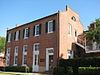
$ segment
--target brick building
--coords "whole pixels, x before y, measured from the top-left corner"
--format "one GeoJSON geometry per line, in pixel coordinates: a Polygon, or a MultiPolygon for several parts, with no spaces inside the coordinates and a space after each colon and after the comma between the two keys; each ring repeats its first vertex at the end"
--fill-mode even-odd
{"type": "Polygon", "coordinates": [[[57,65],[57,60],[60,58],[68,59],[69,58],[73,58],[74,53],[72,47],[72,43],[78,42],[77,41],[77,36],[83,33],[84,28],[82,24],[79,19],[79,15],[69,7],[67,6],[65,11],[60,11],[56,13],[45,17],[31,22],[20,26],[18,26],[12,29],[8,30],[7,31],[7,35],[6,52],[6,66],[31,66],[34,73],[35,72],[42,72],[49,71],[51,67],[52,65],[53,67],[57,65]]]}

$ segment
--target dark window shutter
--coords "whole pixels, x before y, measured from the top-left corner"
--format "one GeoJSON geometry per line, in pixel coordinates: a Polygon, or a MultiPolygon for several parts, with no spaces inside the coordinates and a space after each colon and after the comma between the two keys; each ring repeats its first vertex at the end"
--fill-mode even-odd
{"type": "Polygon", "coordinates": [[[28,38],[30,35],[30,28],[28,28],[28,38]]]}
{"type": "Polygon", "coordinates": [[[8,41],[8,34],[7,32],[6,41],[7,43],[8,41]]]}
{"type": "Polygon", "coordinates": [[[33,26],[33,36],[35,36],[35,26],[33,26]]]}
{"type": "Polygon", "coordinates": [[[19,32],[18,39],[20,39],[20,29],[19,32]]]}
{"type": "Polygon", "coordinates": [[[54,19],[53,21],[53,33],[55,31],[55,27],[56,23],[54,19]]]}
{"type": "Polygon", "coordinates": [[[16,32],[14,32],[14,41],[16,38],[16,32]]]}
{"type": "Polygon", "coordinates": [[[24,37],[24,33],[25,29],[23,29],[23,39],[24,37]]]}
{"type": "Polygon", "coordinates": [[[48,30],[48,22],[46,22],[45,27],[45,31],[47,34],[48,30]]]}
{"type": "Polygon", "coordinates": [[[41,27],[42,25],[40,23],[39,28],[39,36],[41,33],[41,27]]]}

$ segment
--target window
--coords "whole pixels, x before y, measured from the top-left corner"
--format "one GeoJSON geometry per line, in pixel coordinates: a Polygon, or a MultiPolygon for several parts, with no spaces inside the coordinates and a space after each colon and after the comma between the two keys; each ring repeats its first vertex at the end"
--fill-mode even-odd
{"type": "Polygon", "coordinates": [[[72,50],[68,50],[67,53],[67,57],[68,59],[72,59],[73,57],[73,51],[72,50]]]}
{"type": "Polygon", "coordinates": [[[35,25],[33,31],[34,36],[39,36],[41,33],[41,24],[37,24],[39,25],[35,25]]]}
{"type": "Polygon", "coordinates": [[[20,36],[19,31],[16,31],[14,34],[14,40],[19,40],[19,34],[20,36]]]}
{"type": "Polygon", "coordinates": [[[18,46],[15,47],[14,56],[14,66],[17,66],[18,58],[18,46]]]}
{"type": "Polygon", "coordinates": [[[46,22],[46,33],[53,33],[55,30],[55,20],[51,20],[51,21],[46,22]]]}
{"type": "Polygon", "coordinates": [[[67,25],[69,26],[68,33],[68,35],[72,35],[72,25],[71,24],[67,25]]]}
{"type": "Polygon", "coordinates": [[[23,48],[23,58],[22,65],[25,66],[27,65],[26,61],[27,63],[27,55],[28,45],[24,45],[23,48]]]}
{"type": "Polygon", "coordinates": [[[26,28],[24,29],[23,30],[23,38],[25,39],[29,37],[29,29],[31,28],[26,28]]]}
{"type": "Polygon", "coordinates": [[[70,18],[74,21],[76,21],[76,18],[73,16],[70,18]]]}
{"type": "Polygon", "coordinates": [[[77,31],[75,31],[75,37],[77,37],[77,31]]]}
{"type": "Polygon", "coordinates": [[[40,44],[38,43],[33,45],[35,46],[34,47],[35,51],[39,51],[40,47],[40,44]]]}
{"type": "Polygon", "coordinates": [[[9,66],[10,62],[10,48],[8,48],[6,54],[6,66],[9,66]]]}
{"type": "Polygon", "coordinates": [[[7,36],[7,42],[11,42],[11,33],[8,33],[7,36]]]}
{"type": "Polygon", "coordinates": [[[25,66],[27,63],[27,59],[25,54],[24,56],[24,60],[23,61],[25,66]]]}

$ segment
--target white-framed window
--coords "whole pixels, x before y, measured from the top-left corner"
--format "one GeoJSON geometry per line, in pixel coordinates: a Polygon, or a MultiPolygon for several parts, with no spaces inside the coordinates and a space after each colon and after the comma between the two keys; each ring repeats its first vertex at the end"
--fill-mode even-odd
{"type": "Polygon", "coordinates": [[[17,66],[18,58],[18,46],[15,47],[14,56],[14,66],[17,66]]]}
{"type": "Polygon", "coordinates": [[[35,43],[34,45],[34,49],[36,50],[33,51],[39,51],[40,49],[40,44],[39,43],[35,43]]]}
{"type": "Polygon", "coordinates": [[[51,21],[49,21],[48,24],[48,33],[53,33],[53,20],[51,21]]]}
{"type": "Polygon", "coordinates": [[[55,20],[51,20],[51,21],[46,22],[46,33],[53,33],[55,30],[55,20]]]}
{"type": "Polygon", "coordinates": [[[67,57],[68,59],[72,59],[73,57],[73,51],[72,50],[68,50],[67,53],[67,57]]]}
{"type": "Polygon", "coordinates": [[[6,57],[6,66],[9,66],[10,62],[10,48],[7,48],[6,57]]]}
{"type": "Polygon", "coordinates": [[[23,55],[22,62],[22,66],[26,66],[27,64],[27,55],[28,45],[24,45],[23,48],[23,55]]]}
{"type": "Polygon", "coordinates": [[[29,28],[25,28],[23,31],[23,35],[24,39],[28,38],[29,36],[29,28]]]}
{"type": "Polygon", "coordinates": [[[8,33],[7,40],[7,42],[11,42],[11,33],[8,33]]]}
{"type": "Polygon", "coordinates": [[[68,24],[69,28],[68,26],[68,35],[72,35],[72,25],[70,24],[68,24]]]}
{"type": "Polygon", "coordinates": [[[39,25],[35,25],[35,36],[39,36],[39,31],[40,33],[39,29],[40,31],[39,26],[41,25],[37,24],[39,25]]]}
{"type": "Polygon", "coordinates": [[[19,40],[19,34],[20,36],[19,31],[16,31],[14,34],[14,40],[17,40],[15,41],[19,40]]]}

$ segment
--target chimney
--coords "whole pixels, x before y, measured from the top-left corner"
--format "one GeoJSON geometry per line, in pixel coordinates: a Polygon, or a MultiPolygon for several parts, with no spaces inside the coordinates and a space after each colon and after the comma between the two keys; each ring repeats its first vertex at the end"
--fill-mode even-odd
{"type": "Polygon", "coordinates": [[[16,27],[20,26],[18,25],[20,24],[16,24],[16,27]]]}
{"type": "Polygon", "coordinates": [[[66,4],[66,12],[68,10],[68,6],[66,4]]]}
{"type": "Polygon", "coordinates": [[[90,23],[90,27],[93,29],[97,28],[96,27],[96,24],[92,23],[91,25],[90,23]]]}

